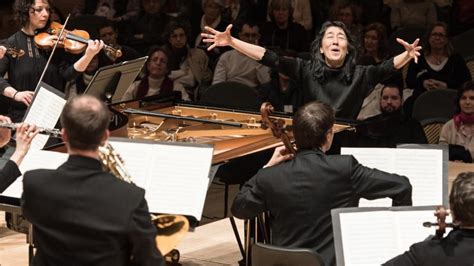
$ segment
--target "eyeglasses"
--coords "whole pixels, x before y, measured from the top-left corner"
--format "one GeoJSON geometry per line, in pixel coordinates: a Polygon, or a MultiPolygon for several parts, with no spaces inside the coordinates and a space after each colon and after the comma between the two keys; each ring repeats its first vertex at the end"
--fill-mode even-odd
{"type": "Polygon", "coordinates": [[[48,6],[41,6],[37,7],[31,7],[31,8],[34,12],[39,14],[40,13],[44,10],[46,10],[47,13],[50,13],[50,7],[48,6]]]}
{"type": "Polygon", "coordinates": [[[447,37],[446,34],[440,33],[434,32],[436,33],[431,33],[431,37],[436,37],[443,38],[447,37]]]}

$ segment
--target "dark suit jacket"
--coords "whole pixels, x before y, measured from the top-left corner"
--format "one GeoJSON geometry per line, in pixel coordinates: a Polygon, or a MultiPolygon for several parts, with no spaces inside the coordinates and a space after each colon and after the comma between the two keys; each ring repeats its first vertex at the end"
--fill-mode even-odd
{"type": "Polygon", "coordinates": [[[411,185],[406,177],[390,174],[374,169],[364,167],[352,156],[335,155],[329,156],[318,150],[304,150],[298,152],[294,159],[272,167],[262,169],[250,180],[243,187],[236,197],[232,207],[232,213],[239,218],[251,218],[264,211],[270,212],[273,245],[296,248],[310,248],[321,254],[326,265],[335,265],[335,253],[333,239],[331,216],[331,209],[349,207],[357,207],[360,198],[374,199],[385,197],[393,198],[393,205],[411,205],[411,185]]]}
{"type": "Polygon", "coordinates": [[[458,229],[450,232],[446,237],[441,240],[431,240],[417,243],[412,245],[409,250],[385,263],[384,266],[394,266],[417,265],[422,266],[426,265],[449,266],[470,266],[474,265],[474,229],[458,229]]]}
{"type": "Polygon", "coordinates": [[[4,192],[20,175],[21,177],[21,173],[18,167],[14,161],[8,160],[5,165],[0,171],[0,193],[4,192]]]}
{"type": "Polygon", "coordinates": [[[33,225],[33,238],[37,251],[33,262],[38,265],[164,265],[163,259],[155,244],[156,228],[152,225],[146,201],[144,197],[144,190],[120,180],[109,173],[103,171],[99,161],[91,158],[71,155],[68,160],[56,170],[34,170],[25,173],[23,182],[22,209],[24,215],[33,225]]]}

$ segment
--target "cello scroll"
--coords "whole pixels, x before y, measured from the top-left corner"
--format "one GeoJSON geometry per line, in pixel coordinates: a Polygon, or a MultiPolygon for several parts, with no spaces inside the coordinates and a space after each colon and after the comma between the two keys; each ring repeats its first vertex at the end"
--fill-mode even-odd
{"type": "Polygon", "coordinates": [[[262,128],[265,129],[269,128],[272,130],[272,134],[277,138],[281,139],[287,150],[292,154],[296,154],[296,151],[287,133],[288,131],[288,126],[283,125],[285,124],[284,120],[280,119],[270,118],[270,115],[274,112],[274,107],[268,102],[264,102],[261,106],[260,110],[262,118],[262,128]]]}

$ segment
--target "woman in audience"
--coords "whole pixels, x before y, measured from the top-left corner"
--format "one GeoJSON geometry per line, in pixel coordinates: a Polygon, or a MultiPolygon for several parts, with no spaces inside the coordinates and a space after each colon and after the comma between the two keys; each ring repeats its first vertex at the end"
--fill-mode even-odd
{"type": "Polygon", "coordinates": [[[145,75],[142,80],[136,81],[129,87],[122,97],[122,101],[128,100],[144,98],[144,97],[158,95],[168,95],[173,93],[173,91],[177,91],[181,92],[181,98],[184,100],[189,100],[189,96],[183,86],[178,83],[174,83],[167,75],[169,74],[169,56],[165,49],[155,46],[150,48],[146,65],[145,75]]]}
{"type": "Polygon", "coordinates": [[[170,55],[169,66],[171,72],[169,76],[173,81],[179,83],[192,95],[194,94],[194,90],[201,84],[210,84],[212,77],[212,71],[208,68],[209,59],[205,52],[201,49],[189,47],[188,42],[190,31],[189,25],[183,22],[172,21],[165,27],[164,38],[166,42],[164,47],[169,51],[170,55]]]}
{"type": "Polygon", "coordinates": [[[468,81],[463,86],[459,93],[457,104],[458,112],[455,116],[444,125],[441,131],[439,143],[450,144],[450,160],[461,160],[467,162],[472,162],[474,155],[474,81],[468,81]],[[464,147],[461,150],[459,146],[464,147]],[[454,145],[460,145],[458,146],[452,146],[454,145]],[[462,151],[466,149],[466,152],[462,151]]]}
{"type": "Polygon", "coordinates": [[[207,43],[212,43],[209,49],[219,46],[229,46],[269,67],[274,68],[293,79],[299,83],[298,89],[302,95],[304,103],[317,100],[331,104],[336,109],[336,117],[340,118],[355,119],[360,110],[363,100],[377,82],[389,77],[397,69],[401,68],[413,59],[417,60],[420,48],[417,39],[412,45],[398,38],[398,42],[404,46],[406,51],[376,66],[361,66],[355,64],[356,52],[353,41],[345,25],[341,22],[325,22],[311,46],[312,60],[304,60],[297,58],[286,58],[278,55],[272,51],[260,46],[244,42],[230,35],[232,25],[228,26],[224,33],[206,26],[207,33],[201,33],[207,43]]]}
{"type": "Polygon", "coordinates": [[[365,29],[362,51],[360,58],[358,60],[358,64],[365,65],[372,65],[379,64],[384,61],[388,58],[387,47],[387,34],[385,26],[380,23],[376,22],[368,25],[365,29]]]}
{"type": "Polygon", "coordinates": [[[402,0],[397,4],[393,5],[391,11],[390,18],[392,29],[395,30],[398,28],[409,27],[414,27],[421,28],[425,29],[433,25],[437,20],[437,15],[435,6],[433,1],[419,0],[402,0]]]}
{"type": "Polygon", "coordinates": [[[360,23],[361,11],[360,7],[352,3],[341,3],[335,2],[331,8],[331,14],[332,20],[340,21],[344,23],[352,35],[354,39],[354,43],[355,47],[359,50],[362,45],[362,34],[363,28],[360,23]]]}
{"type": "Polygon", "coordinates": [[[425,38],[425,43],[423,47],[423,51],[418,64],[410,63],[408,70],[406,80],[407,87],[414,90],[411,99],[408,99],[405,105],[408,112],[410,115],[414,100],[422,93],[429,90],[450,88],[451,89],[459,89],[464,82],[471,80],[471,76],[469,70],[466,65],[463,58],[453,50],[453,47],[448,38],[449,34],[447,25],[442,22],[438,22],[429,29],[425,38]]]}

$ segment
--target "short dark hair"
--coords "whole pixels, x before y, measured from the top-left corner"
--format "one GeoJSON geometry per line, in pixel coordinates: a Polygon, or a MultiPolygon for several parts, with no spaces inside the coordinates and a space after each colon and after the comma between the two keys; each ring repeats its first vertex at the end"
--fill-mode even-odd
{"type": "Polygon", "coordinates": [[[163,39],[164,39],[166,43],[170,43],[168,41],[170,37],[176,29],[178,29],[182,28],[186,36],[188,44],[189,42],[190,34],[191,30],[191,26],[188,22],[181,20],[171,20],[165,27],[164,31],[163,32],[163,39]]]}
{"type": "Polygon", "coordinates": [[[110,114],[106,105],[101,101],[95,97],[88,95],[81,95],[69,99],[62,112],[60,120],[62,125],[68,136],[68,143],[71,148],[81,150],[94,150],[98,148],[109,125],[110,119],[110,114]]]}
{"type": "Polygon", "coordinates": [[[288,8],[288,12],[289,16],[288,17],[288,21],[289,23],[293,21],[293,8],[291,4],[291,0],[273,0],[268,7],[267,12],[268,17],[269,17],[272,22],[275,22],[275,17],[274,19],[273,11],[277,9],[278,8],[284,8],[284,7],[288,8]]]}
{"type": "Polygon", "coordinates": [[[474,226],[474,172],[465,172],[458,175],[453,182],[449,198],[450,208],[453,213],[455,220],[461,222],[461,226],[474,226]]]}
{"type": "Polygon", "coordinates": [[[300,149],[319,149],[325,144],[327,139],[326,136],[328,132],[332,129],[335,119],[334,109],[329,104],[317,101],[308,103],[298,109],[293,118],[293,132],[297,148],[300,149]]]}
{"type": "MultiPolygon", "coordinates": [[[[29,12],[33,4],[34,5],[35,4],[35,0],[15,0],[14,5],[13,3],[14,18],[17,24],[22,27],[26,25],[29,20],[29,12]]],[[[43,0],[46,2],[50,5],[52,4],[52,0],[43,0]]],[[[50,25],[50,18],[49,16],[47,25],[50,25]]]]}
{"type": "Polygon", "coordinates": [[[388,84],[384,84],[381,90],[380,95],[382,96],[384,91],[387,87],[391,88],[395,88],[397,89],[399,93],[399,97],[403,100],[403,91],[401,87],[397,84],[393,83],[386,83],[388,84]]]}
{"type": "Polygon", "coordinates": [[[322,40],[326,31],[330,27],[337,27],[341,28],[344,32],[347,38],[348,46],[348,55],[346,56],[344,64],[342,68],[346,83],[350,83],[352,79],[353,69],[355,66],[355,61],[357,57],[357,50],[354,44],[354,39],[350,32],[347,28],[343,22],[337,21],[326,21],[322,26],[318,34],[315,38],[311,45],[310,50],[313,63],[314,76],[318,81],[323,81],[325,77],[324,72],[324,67],[320,67],[326,65],[324,56],[320,52],[320,48],[322,44],[322,40]]]}

